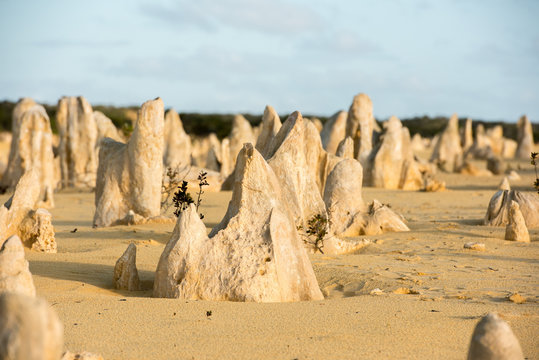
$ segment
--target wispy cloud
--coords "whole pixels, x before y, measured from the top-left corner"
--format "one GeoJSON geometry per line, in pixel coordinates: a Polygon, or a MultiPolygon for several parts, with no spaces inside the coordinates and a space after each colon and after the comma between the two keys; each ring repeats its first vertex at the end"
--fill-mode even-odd
{"type": "Polygon", "coordinates": [[[256,31],[268,34],[274,34],[278,35],[304,33],[313,30],[321,24],[321,17],[310,8],[283,2],[279,0],[230,0],[224,1],[202,0],[194,1],[185,0],[161,3],[143,3],[140,8],[145,15],[178,26],[193,26],[210,32],[223,26],[227,26],[238,29],[256,31]]]}

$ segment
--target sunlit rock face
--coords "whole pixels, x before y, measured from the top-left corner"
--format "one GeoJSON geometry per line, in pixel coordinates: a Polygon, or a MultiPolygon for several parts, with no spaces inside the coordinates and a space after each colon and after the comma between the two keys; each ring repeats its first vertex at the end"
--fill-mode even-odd
{"type": "Polygon", "coordinates": [[[159,216],[160,212],[161,188],[163,172],[163,158],[164,138],[163,134],[164,122],[164,107],[162,99],[158,98],[144,103],[139,111],[138,120],[132,136],[126,144],[117,142],[107,138],[102,141],[99,157],[99,164],[95,198],[96,210],[94,216],[94,226],[108,226],[126,217],[131,209],[136,214],[146,218],[159,216]]]}
{"type": "Polygon", "coordinates": [[[96,151],[96,147],[98,136],[98,131],[92,108],[84,97],[64,97],[59,100],[57,108],[56,118],[60,139],[59,148],[61,180],[61,187],[88,187],[92,188],[95,186],[98,161],[96,151]]]}

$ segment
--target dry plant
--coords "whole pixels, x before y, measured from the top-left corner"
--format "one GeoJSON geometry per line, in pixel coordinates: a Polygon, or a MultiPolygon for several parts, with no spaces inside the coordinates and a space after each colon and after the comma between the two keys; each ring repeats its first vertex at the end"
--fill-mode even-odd
{"type": "Polygon", "coordinates": [[[534,184],[534,186],[536,190],[538,193],[539,195],[539,177],[537,167],[537,162],[538,156],[539,154],[536,152],[532,152],[530,157],[531,159],[531,164],[534,165],[535,172],[536,178],[534,184]]]}
{"type": "Polygon", "coordinates": [[[189,172],[192,166],[186,167],[186,172],[182,174],[182,170],[178,167],[174,168],[168,167],[165,175],[163,181],[161,191],[162,196],[161,205],[162,212],[166,213],[171,206],[170,198],[174,196],[174,192],[179,186],[185,178],[185,177],[189,172]]]}
{"type": "Polygon", "coordinates": [[[307,222],[307,228],[303,234],[304,227],[301,225],[298,226],[298,230],[303,237],[303,241],[307,244],[313,246],[315,250],[315,252],[318,251],[323,254],[324,241],[327,237],[330,224],[329,218],[322,214],[314,214],[307,222]]]}
{"type": "MultiPolygon", "coordinates": [[[[197,193],[197,199],[196,203],[188,192],[188,181],[182,180],[181,186],[178,186],[178,191],[174,193],[174,196],[172,200],[175,208],[174,214],[177,218],[181,213],[181,212],[187,209],[190,204],[195,203],[197,213],[199,210],[199,208],[202,201],[201,195],[204,194],[203,187],[210,185],[207,181],[207,174],[205,171],[201,171],[197,178],[199,182],[199,190],[197,193]]],[[[199,214],[201,220],[204,218],[204,214],[199,214]]]]}

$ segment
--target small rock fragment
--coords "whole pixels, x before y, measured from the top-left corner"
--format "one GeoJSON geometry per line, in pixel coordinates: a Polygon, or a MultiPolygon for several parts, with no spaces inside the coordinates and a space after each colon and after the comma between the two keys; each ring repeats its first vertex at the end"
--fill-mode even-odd
{"type": "Polygon", "coordinates": [[[374,289],[370,291],[370,295],[381,295],[385,293],[381,290],[382,289],[377,288],[374,289]]]}
{"type": "Polygon", "coordinates": [[[515,303],[519,304],[524,303],[526,302],[526,298],[521,295],[517,293],[513,293],[515,294],[509,295],[507,299],[512,302],[515,303]]]}
{"type": "Polygon", "coordinates": [[[26,246],[34,250],[47,253],[57,253],[57,244],[55,240],[55,236],[54,229],[52,225],[52,216],[50,212],[45,209],[41,208],[34,211],[30,211],[22,223],[19,229],[19,233],[26,246]]]}
{"type": "Polygon", "coordinates": [[[474,242],[469,242],[464,244],[464,249],[474,250],[479,251],[485,251],[486,249],[486,247],[484,243],[474,242]]]}
{"type": "Polygon", "coordinates": [[[104,360],[102,356],[88,352],[85,351],[81,353],[76,354],[69,351],[67,351],[60,360],[104,360]]]}

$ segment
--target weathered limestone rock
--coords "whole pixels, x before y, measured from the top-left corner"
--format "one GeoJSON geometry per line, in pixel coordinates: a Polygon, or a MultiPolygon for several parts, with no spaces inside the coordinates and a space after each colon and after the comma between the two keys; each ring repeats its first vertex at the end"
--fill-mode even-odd
{"type": "Polygon", "coordinates": [[[34,105],[30,107],[26,107],[26,111],[22,111],[22,105],[14,111],[14,118],[17,128],[14,132],[17,136],[13,138],[10,151],[9,162],[5,173],[3,177],[1,186],[6,189],[13,189],[22,176],[31,169],[37,171],[40,188],[40,200],[42,206],[50,207],[54,207],[53,192],[57,185],[54,172],[54,159],[52,143],[52,133],[49,118],[44,108],[40,105],[34,105]]]}
{"type": "Polygon", "coordinates": [[[96,182],[97,160],[96,146],[97,142],[98,132],[91,105],[82,97],[64,97],[59,100],[57,109],[56,118],[60,138],[59,151],[61,167],[61,185],[63,188],[68,187],[88,187],[93,188],[96,182]]]}
{"type": "Polygon", "coordinates": [[[139,117],[133,133],[126,145],[107,138],[102,141],[99,157],[98,179],[96,184],[94,226],[109,226],[117,220],[124,218],[130,210],[144,217],[151,217],[160,215],[161,186],[163,173],[163,157],[164,139],[163,131],[164,123],[164,108],[162,99],[158,98],[144,103],[139,111],[139,117]]]}
{"type": "Polygon", "coordinates": [[[30,211],[22,222],[19,228],[19,233],[23,241],[25,246],[30,248],[33,250],[48,253],[57,253],[57,244],[55,240],[55,235],[52,223],[52,216],[50,212],[42,208],[40,208],[35,211],[30,211]]]}
{"type": "Polygon", "coordinates": [[[476,242],[468,242],[463,245],[464,250],[465,249],[479,251],[485,251],[486,249],[486,247],[484,243],[476,242]]]}
{"type": "Polygon", "coordinates": [[[191,153],[191,163],[195,166],[208,169],[209,170],[218,171],[222,170],[222,164],[225,160],[229,161],[227,153],[223,153],[223,148],[221,143],[215,133],[211,133],[205,137],[196,137],[192,140],[191,153]]]}
{"type": "MultiPolygon", "coordinates": [[[[33,169],[24,174],[21,178],[15,189],[13,196],[2,206],[0,206],[0,242],[15,234],[24,237],[24,234],[20,232],[20,226],[25,219],[36,206],[38,202],[40,194],[40,187],[38,179],[38,171],[33,169]]],[[[26,239],[22,238],[24,242],[26,239]]]]}
{"type": "Polygon", "coordinates": [[[492,172],[486,169],[480,169],[478,168],[470,162],[466,160],[458,170],[458,173],[465,175],[478,176],[492,176],[492,172]]]}
{"type": "Polygon", "coordinates": [[[464,154],[465,153],[471,148],[473,144],[472,123],[472,119],[468,118],[467,117],[463,130],[461,139],[461,143],[464,154]]]}
{"type": "Polygon", "coordinates": [[[482,318],[476,326],[472,335],[471,341],[468,354],[468,360],[523,360],[524,357],[518,340],[507,323],[501,319],[494,313],[489,313],[482,318]]]}
{"type": "Polygon", "coordinates": [[[468,154],[472,156],[477,159],[486,159],[487,157],[492,151],[490,144],[490,140],[485,133],[484,125],[478,124],[475,131],[475,138],[472,147],[468,150],[468,154]]]}
{"type": "Polygon", "coordinates": [[[7,168],[8,163],[9,159],[9,153],[12,141],[12,136],[11,132],[3,131],[0,134],[0,181],[7,168]]]}
{"type": "Polygon", "coordinates": [[[125,142],[125,138],[123,134],[120,130],[116,128],[111,119],[109,119],[106,115],[99,111],[94,111],[93,116],[95,120],[97,129],[97,136],[96,145],[98,148],[100,143],[103,138],[107,137],[120,142],[125,142]]]}
{"type": "Polygon", "coordinates": [[[246,144],[237,157],[233,195],[226,214],[221,223],[214,228],[208,237],[205,226],[200,219],[193,204],[180,215],[172,236],[160,258],[154,282],[154,296],[190,299],[270,302],[312,300],[323,299],[311,266],[298,234],[279,181],[271,168],[251,144],[246,144]]]}
{"type": "Polygon", "coordinates": [[[519,206],[517,202],[511,201],[509,213],[509,222],[506,227],[505,240],[510,240],[522,242],[530,242],[530,237],[523,217],[519,206]]]}
{"type": "Polygon", "coordinates": [[[527,228],[534,228],[539,227],[539,197],[536,193],[526,192],[501,190],[496,192],[490,200],[484,220],[484,225],[495,226],[506,226],[509,222],[511,204],[514,200],[519,206],[527,228]]]}
{"type": "Polygon", "coordinates": [[[358,159],[365,170],[366,165],[366,161],[373,147],[372,138],[375,124],[375,120],[373,114],[373,107],[371,99],[365,94],[359,94],[354,97],[353,101],[348,113],[345,135],[352,137],[355,141],[355,158],[358,159]]]}
{"type": "Polygon", "coordinates": [[[276,135],[280,129],[282,125],[279,117],[274,108],[269,105],[267,105],[264,111],[261,126],[261,130],[256,143],[256,149],[261,153],[264,158],[270,150],[270,145],[272,140],[276,135]]]}
{"type": "Polygon", "coordinates": [[[521,180],[521,178],[519,174],[515,171],[514,170],[510,170],[508,173],[508,176],[507,176],[510,181],[516,181],[521,180]]]}
{"type": "MultiPolygon", "coordinates": [[[[28,98],[21,98],[17,103],[13,110],[12,115],[11,127],[12,139],[18,139],[20,136],[20,127],[23,113],[24,113],[31,108],[37,105],[32,99],[28,98]]],[[[8,161],[7,164],[16,162],[15,158],[18,154],[17,147],[18,149],[18,143],[15,141],[11,141],[8,161]]],[[[2,185],[5,186],[3,179],[2,181],[2,185]]],[[[6,174],[3,175],[6,176],[6,174]]]]}
{"type": "Polygon", "coordinates": [[[419,133],[416,133],[412,138],[411,143],[411,147],[414,154],[420,154],[424,152],[429,148],[430,144],[430,143],[429,139],[423,139],[419,133]]]}
{"type": "Polygon", "coordinates": [[[49,306],[45,300],[14,293],[5,293],[0,295],[0,359],[13,360],[57,360],[61,358],[63,349],[63,327],[54,310],[49,306]]]}
{"type": "Polygon", "coordinates": [[[369,207],[367,221],[364,230],[364,235],[375,235],[387,232],[397,232],[408,231],[410,230],[405,223],[404,217],[394,212],[386,205],[382,204],[378,200],[373,200],[369,207]]]}
{"type": "Polygon", "coordinates": [[[321,136],[322,144],[325,150],[329,153],[335,155],[337,151],[338,147],[342,140],[344,140],[346,136],[346,127],[347,123],[348,113],[343,111],[339,111],[330,118],[324,125],[322,130],[320,134],[321,136]]]}
{"type": "Polygon", "coordinates": [[[236,162],[236,158],[239,152],[242,148],[244,143],[255,143],[255,139],[253,133],[252,128],[248,120],[242,115],[239,114],[234,117],[233,124],[231,132],[228,137],[229,139],[229,161],[231,165],[231,168],[234,168],[236,162]]]}
{"type": "Polygon", "coordinates": [[[517,139],[517,143],[518,143],[515,157],[523,159],[529,159],[530,153],[534,151],[534,146],[533,131],[531,123],[526,115],[523,115],[517,123],[517,132],[518,130],[517,139]]]}
{"type": "Polygon", "coordinates": [[[362,182],[363,172],[360,163],[354,159],[345,159],[337,164],[330,173],[327,179],[324,191],[324,202],[328,211],[328,217],[330,225],[330,231],[331,235],[340,236],[356,236],[361,232],[361,228],[364,224],[365,206],[362,199],[362,182]]]}
{"type": "Polygon", "coordinates": [[[315,117],[310,119],[313,124],[319,133],[321,132],[323,128],[323,124],[322,124],[321,120],[315,117]]]}
{"type": "Polygon", "coordinates": [[[336,156],[347,159],[354,159],[354,143],[352,138],[351,137],[347,137],[339,143],[336,153],[336,156]]]}
{"type": "Polygon", "coordinates": [[[503,133],[503,128],[500,124],[491,128],[486,131],[486,135],[488,139],[490,149],[494,155],[501,156],[503,149],[504,142],[503,133]]]}
{"type": "Polygon", "coordinates": [[[503,144],[502,153],[500,154],[503,159],[511,159],[515,157],[517,146],[517,142],[511,139],[504,138],[503,140],[503,144]]]}
{"type": "Polygon", "coordinates": [[[507,190],[507,191],[511,190],[510,184],[508,178],[506,177],[504,177],[500,183],[498,187],[499,190],[507,190]]]}
{"type": "Polygon", "coordinates": [[[446,184],[444,181],[440,181],[430,176],[426,176],[424,180],[424,184],[423,191],[428,192],[434,192],[445,191],[446,189],[446,184]]]}
{"type": "Polygon", "coordinates": [[[499,175],[504,173],[506,168],[506,166],[502,159],[499,157],[494,155],[487,158],[487,169],[490,171],[495,175],[499,175]]]}
{"type": "Polygon", "coordinates": [[[9,292],[23,294],[29,296],[35,296],[35,289],[32,276],[29,270],[29,265],[25,257],[24,248],[20,239],[17,235],[13,235],[4,242],[0,249],[0,293],[9,292]]]}
{"type": "Polygon", "coordinates": [[[463,151],[460,142],[460,138],[458,130],[458,116],[454,113],[450,119],[447,126],[440,136],[438,141],[435,145],[433,153],[430,160],[437,163],[440,168],[448,172],[454,172],[461,166],[463,158],[463,151]]]}
{"type": "Polygon", "coordinates": [[[411,142],[409,132],[407,128],[403,127],[400,121],[397,117],[393,116],[384,124],[385,132],[382,136],[380,144],[372,151],[368,158],[370,174],[366,179],[365,183],[372,186],[391,189],[419,190],[423,185],[423,181],[421,173],[416,165],[411,147],[411,142]]]}
{"type": "Polygon", "coordinates": [[[163,158],[164,166],[174,168],[186,166],[191,164],[191,140],[185,131],[179,115],[174,109],[170,109],[165,115],[164,132],[164,151],[163,158]]]}
{"type": "Polygon", "coordinates": [[[309,218],[317,214],[326,214],[324,202],[321,195],[326,175],[321,167],[328,162],[321,159],[324,155],[319,134],[312,123],[303,119],[302,115],[297,111],[289,116],[272,142],[271,150],[268,154],[268,162],[279,179],[295,221],[296,225],[305,225],[309,218]]]}
{"type": "Polygon", "coordinates": [[[114,271],[113,282],[116,289],[132,291],[136,291],[141,290],[141,286],[136,265],[136,247],[132,242],[127,248],[123,255],[118,259],[115,265],[114,271]]]}

